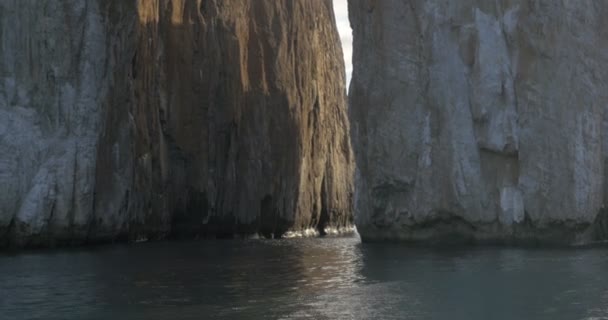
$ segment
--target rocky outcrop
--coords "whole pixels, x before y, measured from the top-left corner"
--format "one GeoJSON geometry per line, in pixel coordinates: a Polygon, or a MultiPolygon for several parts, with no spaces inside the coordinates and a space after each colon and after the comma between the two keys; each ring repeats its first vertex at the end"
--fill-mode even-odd
{"type": "Polygon", "coordinates": [[[340,228],[350,225],[353,162],[348,135],[342,55],[330,1],[284,0],[243,1],[239,0],[19,1],[0,1],[0,244],[42,245],[175,236],[227,236],[257,233],[278,236],[289,230],[340,228]]]}
{"type": "Polygon", "coordinates": [[[349,93],[351,127],[357,164],[355,218],[358,230],[364,240],[397,239],[411,241],[536,242],[580,244],[606,239],[605,204],[607,199],[606,170],[608,146],[608,71],[604,67],[608,61],[608,3],[593,1],[506,0],[493,2],[478,0],[452,1],[377,1],[349,0],[349,8],[354,37],[354,71],[349,93]]]}

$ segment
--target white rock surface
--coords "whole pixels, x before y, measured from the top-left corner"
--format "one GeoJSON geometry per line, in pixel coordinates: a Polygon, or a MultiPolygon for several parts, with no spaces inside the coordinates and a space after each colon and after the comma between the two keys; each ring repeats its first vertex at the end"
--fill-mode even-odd
{"type": "MultiPolygon", "coordinates": [[[[10,230],[15,239],[31,235],[45,237],[49,229],[82,231],[92,215],[94,194],[93,188],[102,105],[108,90],[108,71],[113,64],[109,57],[102,18],[97,5],[92,1],[7,1],[0,2],[0,237],[10,230]]],[[[61,237],[84,237],[77,234],[62,234],[61,237]]]]}
{"type": "Polygon", "coordinates": [[[465,0],[459,1],[349,0],[349,9],[354,38],[354,71],[349,94],[351,129],[357,164],[355,220],[363,240],[398,239],[412,241],[426,241],[549,242],[577,244],[601,240],[605,237],[603,205],[606,201],[605,161],[608,150],[608,22],[608,3],[603,1],[506,0],[502,1],[465,0]]]}

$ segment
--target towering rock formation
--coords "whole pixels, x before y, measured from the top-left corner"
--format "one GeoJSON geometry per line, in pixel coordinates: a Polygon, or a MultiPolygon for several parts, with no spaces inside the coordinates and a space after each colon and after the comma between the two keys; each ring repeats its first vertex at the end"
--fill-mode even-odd
{"type": "Polygon", "coordinates": [[[346,115],[343,61],[330,0],[196,0],[60,1],[8,0],[0,1],[0,244],[40,245],[102,241],[120,238],[209,235],[225,236],[260,232],[267,235],[308,228],[344,227],[350,223],[353,166],[346,115]]]}
{"type": "Polygon", "coordinates": [[[605,239],[607,225],[603,210],[608,194],[606,171],[608,147],[608,58],[608,3],[601,1],[506,0],[502,1],[465,0],[461,1],[418,0],[406,1],[349,0],[349,7],[354,36],[354,73],[350,89],[351,127],[357,164],[355,218],[358,229],[364,240],[397,239],[412,241],[492,241],[501,242],[534,241],[576,244],[605,239]]]}

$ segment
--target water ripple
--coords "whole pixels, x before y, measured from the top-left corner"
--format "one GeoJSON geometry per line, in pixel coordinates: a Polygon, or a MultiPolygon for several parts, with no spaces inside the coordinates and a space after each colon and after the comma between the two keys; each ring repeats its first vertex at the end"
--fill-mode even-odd
{"type": "Polygon", "coordinates": [[[327,238],[318,239],[176,242],[166,242],[46,252],[31,252],[18,255],[0,255],[0,309],[1,319],[342,319],[445,319],[608,319],[608,278],[604,276],[608,267],[608,253],[604,250],[531,250],[500,248],[456,249],[422,249],[390,244],[361,244],[357,238],[327,238]]]}

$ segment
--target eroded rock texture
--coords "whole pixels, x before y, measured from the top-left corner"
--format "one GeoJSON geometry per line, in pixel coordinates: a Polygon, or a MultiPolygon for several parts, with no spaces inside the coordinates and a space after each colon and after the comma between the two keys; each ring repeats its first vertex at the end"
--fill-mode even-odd
{"type": "Polygon", "coordinates": [[[286,0],[145,0],[111,1],[2,0],[0,4],[0,237],[2,244],[33,245],[102,241],[120,238],[209,235],[227,236],[239,233],[281,234],[288,230],[347,226],[350,222],[353,162],[348,135],[342,55],[330,1],[286,0]]]}
{"type": "Polygon", "coordinates": [[[453,1],[399,1],[349,0],[349,7],[354,36],[354,73],[350,89],[351,127],[357,163],[355,218],[359,232],[367,240],[394,239],[413,241],[472,241],[505,242],[534,241],[577,244],[606,239],[606,223],[603,214],[607,193],[605,170],[608,148],[608,70],[604,67],[608,61],[608,3],[600,1],[489,1],[475,0],[453,1]]]}

